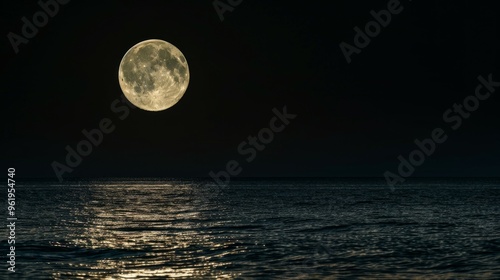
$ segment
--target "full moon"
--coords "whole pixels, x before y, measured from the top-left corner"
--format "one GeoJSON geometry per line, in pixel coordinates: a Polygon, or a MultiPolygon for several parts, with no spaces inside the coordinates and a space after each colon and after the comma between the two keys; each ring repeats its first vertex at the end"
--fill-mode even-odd
{"type": "Polygon", "coordinates": [[[128,50],[122,59],[119,68],[119,83],[122,90],[127,99],[135,106],[144,110],[151,111],[160,111],[171,107],[177,103],[183,96],[188,86],[190,77],[187,61],[181,51],[173,45],[163,40],[152,39],[138,43],[128,50]]]}

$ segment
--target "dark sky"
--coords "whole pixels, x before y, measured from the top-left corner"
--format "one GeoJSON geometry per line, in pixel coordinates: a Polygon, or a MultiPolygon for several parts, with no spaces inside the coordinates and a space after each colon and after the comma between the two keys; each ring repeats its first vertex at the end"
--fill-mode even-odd
{"type": "Polygon", "coordinates": [[[413,140],[428,138],[434,128],[442,127],[449,138],[413,172],[415,176],[497,176],[500,170],[499,119],[500,91],[480,103],[479,108],[455,131],[443,119],[443,113],[475,92],[479,75],[500,81],[498,69],[500,45],[496,6],[469,1],[401,1],[402,12],[392,15],[391,22],[358,54],[352,55],[352,63],[348,64],[339,46],[342,41],[354,46],[355,26],[362,28],[373,19],[369,11],[385,9],[390,1],[243,1],[220,20],[212,1],[73,1],[61,6],[57,14],[15,53],[7,35],[10,31],[22,36],[23,16],[32,21],[33,14],[41,10],[36,1],[2,1],[2,60],[1,71],[2,116],[2,168],[15,167],[18,176],[56,178],[51,163],[55,161],[65,164],[66,146],[75,147],[84,137],[80,131],[97,128],[103,118],[111,119],[116,128],[70,173],[63,177],[110,177],[133,176],[176,177],[207,176],[209,172],[222,170],[230,159],[238,161],[242,168],[241,176],[382,176],[386,170],[397,172],[399,154],[406,158],[416,147],[413,140]],[[191,77],[189,88],[178,104],[163,112],[151,112],[135,109],[123,121],[109,107],[121,94],[117,76],[120,60],[129,48],[140,41],[153,38],[165,40],[177,46],[188,59],[191,77]],[[297,117],[249,163],[236,151],[239,144],[269,125],[275,107],[281,110],[284,106],[297,117]]]}

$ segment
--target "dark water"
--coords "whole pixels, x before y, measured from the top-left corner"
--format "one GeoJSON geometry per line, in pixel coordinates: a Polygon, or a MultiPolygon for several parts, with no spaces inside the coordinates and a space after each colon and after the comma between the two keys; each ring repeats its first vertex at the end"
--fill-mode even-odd
{"type": "MultiPolygon", "coordinates": [[[[17,188],[17,245],[16,274],[8,274],[6,264],[2,276],[24,279],[137,279],[193,278],[286,279],[389,278],[397,279],[434,277],[438,279],[459,278],[500,279],[500,180],[417,180],[399,187],[393,192],[380,180],[272,180],[238,181],[223,189],[199,181],[151,180],[108,180],[61,183],[19,182],[17,188]]],[[[1,248],[4,256],[8,253],[4,234],[1,248]]]]}

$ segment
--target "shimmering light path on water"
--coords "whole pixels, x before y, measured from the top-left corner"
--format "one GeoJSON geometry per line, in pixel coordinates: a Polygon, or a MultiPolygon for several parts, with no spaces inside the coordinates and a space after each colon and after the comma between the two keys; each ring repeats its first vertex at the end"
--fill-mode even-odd
{"type": "MultiPolygon", "coordinates": [[[[447,278],[500,278],[500,183],[493,180],[441,180],[415,181],[392,191],[379,180],[304,180],[256,180],[238,181],[223,189],[208,186],[197,180],[114,180],[82,181],[65,183],[33,182],[18,183],[17,194],[19,221],[17,225],[17,277],[31,279],[103,279],[137,278],[144,279],[228,277],[232,278],[318,278],[354,276],[389,278],[414,278],[432,275],[447,278]]],[[[7,241],[3,237],[1,250],[6,253],[7,241]]]]}

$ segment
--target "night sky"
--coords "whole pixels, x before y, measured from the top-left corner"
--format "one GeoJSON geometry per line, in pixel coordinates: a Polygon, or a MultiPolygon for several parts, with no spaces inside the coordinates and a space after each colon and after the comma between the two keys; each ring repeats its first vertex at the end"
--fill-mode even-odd
{"type": "Polygon", "coordinates": [[[413,140],[429,138],[433,129],[441,126],[448,136],[411,176],[498,176],[500,167],[499,126],[500,89],[486,100],[455,130],[443,118],[443,113],[475,92],[479,75],[500,81],[499,63],[500,37],[496,6],[469,1],[400,1],[400,9],[360,53],[351,55],[352,62],[348,63],[339,45],[343,42],[354,46],[355,27],[362,29],[374,18],[369,11],[387,9],[389,1],[243,1],[230,11],[225,12],[221,21],[212,1],[129,1],[71,1],[60,8],[27,44],[20,44],[17,55],[8,37],[9,31],[22,36],[23,16],[32,21],[34,14],[42,9],[35,1],[3,1],[1,10],[2,46],[1,82],[2,106],[2,168],[15,167],[17,176],[56,178],[52,165],[54,161],[65,164],[66,146],[74,147],[85,138],[81,131],[98,128],[102,118],[109,118],[115,127],[71,173],[64,174],[64,178],[79,177],[202,177],[225,168],[227,161],[235,160],[241,164],[240,177],[270,176],[277,177],[382,177],[385,171],[397,172],[400,155],[407,157],[416,147],[413,140]],[[139,42],[148,39],[160,39],[170,42],[184,53],[190,68],[191,80],[184,97],[172,108],[159,112],[149,112],[134,108],[122,121],[110,105],[122,95],[117,76],[120,61],[128,49],[139,42]],[[281,111],[284,106],[296,117],[249,163],[237,150],[239,144],[269,125],[275,107],[281,111]]]}

